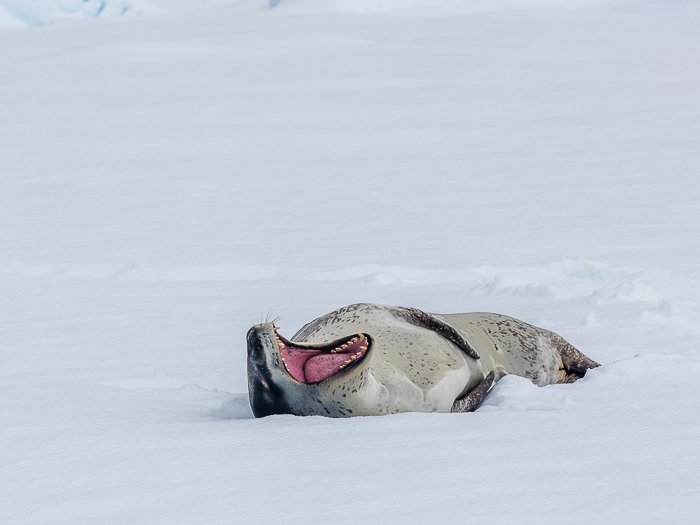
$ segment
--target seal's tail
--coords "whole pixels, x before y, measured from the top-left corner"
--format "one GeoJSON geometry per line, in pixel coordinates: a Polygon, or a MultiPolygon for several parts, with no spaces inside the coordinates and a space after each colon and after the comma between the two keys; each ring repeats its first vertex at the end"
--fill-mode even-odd
{"type": "Polygon", "coordinates": [[[599,367],[601,365],[589,358],[562,338],[556,334],[552,333],[552,340],[559,352],[565,369],[567,374],[564,382],[569,383],[573,382],[583,377],[588,369],[599,367]]]}

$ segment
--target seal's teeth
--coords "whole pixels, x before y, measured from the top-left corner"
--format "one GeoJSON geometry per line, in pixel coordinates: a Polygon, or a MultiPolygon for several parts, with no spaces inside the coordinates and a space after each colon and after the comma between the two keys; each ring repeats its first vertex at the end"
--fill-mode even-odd
{"type": "Polygon", "coordinates": [[[367,346],[362,346],[361,345],[360,350],[365,351],[367,350],[367,346]]]}
{"type": "Polygon", "coordinates": [[[346,364],[350,363],[352,361],[350,360],[346,360],[345,363],[346,364]]]}

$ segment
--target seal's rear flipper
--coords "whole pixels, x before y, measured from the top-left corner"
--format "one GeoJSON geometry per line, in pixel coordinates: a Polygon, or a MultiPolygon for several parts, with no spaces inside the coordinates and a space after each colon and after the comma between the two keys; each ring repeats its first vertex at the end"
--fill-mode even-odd
{"type": "Polygon", "coordinates": [[[458,346],[474,359],[480,359],[479,355],[460,333],[452,326],[440,319],[430,314],[415,308],[407,307],[399,307],[394,310],[398,310],[403,318],[410,323],[417,326],[431,330],[444,337],[458,346]]]}
{"type": "Polygon", "coordinates": [[[590,359],[577,349],[556,334],[552,334],[554,343],[559,351],[566,374],[566,379],[562,382],[571,383],[583,377],[588,369],[599,367],[600,364],[590,359]]]}
{"type": "Polygon", "coordinates": [[[472,412],[476,410],[493,384],[495,377],[494,371],[491,371],[479,385],[463,397],[455,401],[450,412],[472,412]]]}

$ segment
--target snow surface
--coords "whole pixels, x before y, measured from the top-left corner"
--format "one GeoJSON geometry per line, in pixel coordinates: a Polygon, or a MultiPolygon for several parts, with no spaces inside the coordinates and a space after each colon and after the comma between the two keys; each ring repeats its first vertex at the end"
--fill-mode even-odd
{"type": "Polygon", "coordinates": [[[283,0],[271,9],[269,1],[152,1],[128,18],[53,17],[50,27],[22,28],[9,14],[0,21],[0,124],[0,523],[132,524],[299,523],[578,523],[695,524],[700,482],[700,206],[700,3],[687,1],[565,2],[398,2],[283,0]],[[252,420],[246,393],[244,334],[252,323],[281,314],[281,333],[289,337],[304,323],[335,308],[360,301],[411,306],[434,312],[497,311],[554,330],[603,365],[575,384],[538,388],[520,377],[506,377],[474,414],[413,414],[343,420],[281,416],[252,420]]]}
{"type": "Polygon", "coordinates": [[[98,17],[121,16],[141,12],[132,3],[125,0],[0,0],[0,27],[26,26],[39,26],[52,24],[56,18],[77,17],[87,17],[94,18],[98,17]]]}

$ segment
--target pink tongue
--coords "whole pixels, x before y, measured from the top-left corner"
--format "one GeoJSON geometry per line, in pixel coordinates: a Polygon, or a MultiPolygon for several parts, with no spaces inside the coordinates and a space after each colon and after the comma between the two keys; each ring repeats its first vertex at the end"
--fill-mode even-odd
{"type": "Polygon", "coordinates": [[[346,354],[323,354],[311,358],[307,360],[304,369],[306,382],[316,382],[321,381],[337,373],[346,361],[350,359],[350,355],[346,354]]]}

